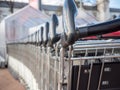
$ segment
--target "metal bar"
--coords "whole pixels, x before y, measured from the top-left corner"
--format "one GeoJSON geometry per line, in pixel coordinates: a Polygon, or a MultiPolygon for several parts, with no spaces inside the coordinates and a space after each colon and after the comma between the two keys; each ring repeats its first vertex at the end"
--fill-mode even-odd
{"type": "Polygon", "coordinates": [[[63,90],[63,87],[62,86],[64,82],[64,74],[65,76],[64,71],[64,58],[65,50],[66,49],[62,48],[60,50],[60,63],[59,67],[60,65],[59,71],[60,71],[59,84],[59,90],[63,90]]]}
{"type": "Polygon", "coordinates": [[[85,48],[97,48],[104,47],[108,48],[113,47],[120,47],[120,46],[119,42],[118,44],[115,44],[111,43],[112,44],[99,45],[101,44],[93,45],[80,45],[72,47],[75,49],[78,48],[80,49],[85,48]]]}
{"type": "MultiPolygon", "coordinates": [[[[102,56],[90,57],[83,57],[75,58],[71,58],[72,61],[80,60],[84,60],[89,59],[90,60],[95,59],[99,59],[108,58],[106,59],[113,58],[119,58],[120,56],[120,55],[112,55],[110,56],[102,56]]],[[[70,60],[67,58],[65,58],[65,60],[70,60]]]]}
{"type": "Polygon", "coordinates": [[[69,64],[68,69],[69,67],[68,76],[68,80],[67,84],[68,82],[67,89],[67,90],[71,90],[71,81],[72,75],[71,77],[72,71],[70,70],[72,70],[71,66],[72,67],[71,59],[70,61],[72,52],[72,46],[69,46],[68,56],[69,60],[68,62],[69,64]]]}
{"type": "Polygon", "coordinates": [[[91,63],[89,73],[89,77],[88,81],[87,90],[89,90],[90,86],[91,77],[93,65],[92,60],[91,63]]]}
{"type": "Polygon", "coordinates": [[[76,90],[79,90],[80,78],[81,66],[81,65],[82,64],[80,60],[79,66],[78,77],[76,90]]]}

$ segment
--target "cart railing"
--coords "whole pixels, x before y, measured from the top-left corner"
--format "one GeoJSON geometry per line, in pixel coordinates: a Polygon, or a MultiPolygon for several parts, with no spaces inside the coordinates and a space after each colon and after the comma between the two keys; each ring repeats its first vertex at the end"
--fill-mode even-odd
{"type": "Polygon", "coordinates": [[[120,45],[119,40],[111,40],[113,41],[107,40],[90,40],[86,41],[78,41],[68,49],[67,48],[67,52],[64,48],[63,51],[64,52],[60,53],[64,55],[63,60],[65,61],[63,62],[64,72],[61,73],[67,78],[63,80],[63,83],[67,83],[66,87],[67,87],[68,90],[93,90],[110,89],[114,88],[112,89],[120,88],[118,84],[119,83],[120,83],[115,77],[117,76],[118,73],[119,76],[119,72],[116,70],[119,66],[120,68],[119,62],[120,64],[120,45]],[[116,75],[111,73],[114,73],[112,72],[117,73],[116,75]],[[113,80],[109,79],[113,77],[113,80]],[[107,78],[108,76],[109,78],[107,78]],[[94,43],[91,43],[92,42],[94,43]]]}
{"type": "Polygon", "coordinates": [[[45,23],[45,26],[41,26],[39,30],[36,30],[36,32],[32,34],[15,41],[11,41],[7,43],[8,51],[8,55],[12,56],[16,58],[25,65],[27,66],[34,76],[40,90],[107,90],[120,89],[120,79],[119,81],[120,71],[117,69],[120,68],[120,39],[95,40],[83,40],[85,41],[80,40],[81,38],[94,35],[98,35],[107,33],[115,31],[118,31],[120,28],[120,19],[116,19],[116,20],[103,23],[84,27],[76,27],[74,22],[75,18],[76,11],[76,6],[74,2],[74,0],[66,0],[65,5],[63,10],[64,14],[63,13],[64,19],[63,21],[64,25],[64,32],[61,32],[61,34],[56,34],[57,26],[59,26],[59,20],[58,20],[56,15],[53,15],[51,21],[45,23]],[[52,29],[48,28],[52,23],[52,29]],[[51,32],[51,35],[48,33],[51,32]],[[73,7],[70,6],[73,5],[73,7]],[[64,18],[67,17],[66,19],[64,18]]]}

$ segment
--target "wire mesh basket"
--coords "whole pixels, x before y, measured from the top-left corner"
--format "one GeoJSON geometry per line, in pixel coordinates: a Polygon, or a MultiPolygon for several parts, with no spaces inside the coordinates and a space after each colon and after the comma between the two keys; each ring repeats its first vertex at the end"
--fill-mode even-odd
{"type": "MultiPolygon", "coordinates": [[[[70,67],[68,68],[69,74],[68,75],[68,79],[67,86],[68,90],[115,90],[115,89],[119,90],[120,88],[120,77],[119,79],[120,71],[117,69],[120,68],[120,41],[118,40],[89,40],[85,41],[78,41],[71,47],[73,48],[69,48],[69,52],[67,57],[65,57],[65,60],[68,61],[69,65],[65,67],[70,67]]],[[[68,72],[64,72],[67,73],[68,73],[68,72]]]]}

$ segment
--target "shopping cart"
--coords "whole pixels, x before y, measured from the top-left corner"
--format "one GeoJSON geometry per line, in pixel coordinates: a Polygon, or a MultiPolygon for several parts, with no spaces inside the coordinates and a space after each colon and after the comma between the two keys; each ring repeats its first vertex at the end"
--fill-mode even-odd
{"type": "Polygon", "coordinates": [[[69,63],[68,65],[65,65],[65,68],[69,67],[68,70],[64,71],[64,75],[68,76],[67,85],[67,90],[117,90],[115,89],[119,90],[120,88],[120,77],[119,79],[120,71],[118,70],[120,67],[120,41],[118,40],[90,40],[86,41],[77,41],[73,46],[72,44],[72,48],[70,47],[68,51],[68,54],[65,59],[64,62],[69,63]]]}
{"type": "MultiPolygon", "coordinates": [[[[36,26],[32,29],[37,29],[36,32],[29,35],[20,39],[21,40],[15,40],[9,43],[8,44],[8,54],[16,58],[21,62],[29,69],[32,74],[32,78],[31,76],[29,79],[23,69],[23,74],[19,73],[20,74],[25,78],[23,79],[28,78],[28,79],[25,80],[30,84],[28,86],[32,88],[31,90],[38,90],[36,89],[32,89],[37,87],[38,89],[43,90],[120,90],[120,69],[119,71],[120,65],[120,38],[114,39],[115,38],[110,38],[104,39],[102,38],[95,40],[80,39],[82,38],[95,35],[100,35],[118,31],[120,30],[120,19],[116,19],[111,21],[106,22],[93,25],[89,25],[84,27],[76,27],[75,24],[75,15],[77,10],[75,5],[74,0],[66,0],[65,5],[63,9],[63,24],[64,31],[59,34],[56,33],[57,29],[57,26],[59,26],[58,20],[56,15],[54,14],[50,22],[46,22],[42,27],[42,25],[36,26]],[[52,22],[52,29],[48,28],[52,22]],[[35,83],[31,82],[35,80],[35,83]],[[37,85],[33,84],[37,83],[37,85]]],[[[17,66],[20,67],[21,70],[21,66],[17,66]]]]}

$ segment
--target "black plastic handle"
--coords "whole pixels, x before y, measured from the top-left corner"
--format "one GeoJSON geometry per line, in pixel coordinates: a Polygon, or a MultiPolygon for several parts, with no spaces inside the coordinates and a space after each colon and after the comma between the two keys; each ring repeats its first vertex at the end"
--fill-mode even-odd
{"type": "Polygon", "coordinates": [[[44,28],[42,26],[41,29],[39,31],[39,44],[42,45],[43,41],[43,32],[44,28]]]}
{"type": "Polygon", "coordinates": [[[31,44],[34,44],[34,32],[31,36],[31,44]]]}
{"type": "Polygon", "coordinates": [[[59,38],[56,32],[57,27],[59,24],[58,18],[57,18],[56,14],[53,14],[52,19],[52,27],[50,31],[50,40],[49,45],[52,46],[53,46],[53,44],[60,40],[60,36],[59,38]]]}
{"type": "Polygon", "coordinates": [[[81,27],[77,29],[77,36],[76,34],[77,37],[78,38],[76,39],[90,36],[99,35],[106,34],[107,33],[111,33],[117,31],[119,31],[120,29],[120,18],[118,19],[117,19],[110,21],[105,22],[93,25],[84,27],[81,27]]]}
{"type": "Polygon", "coordinates": [[[28,35],[28,45],[30,42],[30,35],[28,35]]]}
{"type": "Polygon", "coordinates": [[[36,42],[36,33],[37,35],[36,31],[33,35],[33,43],[35,46],[36,42]]]}
{"type": "Polygon", "coordinates": [[[36,30],[35,35],[35,45],[37,45],[37,36],[38,32],[36,30]]]}
{"type": "Polygon", "coordinates": [[[46,46],[48,42],[48,37],[49,29],[49,25],[48,21],[45,25],[46,30],[45,28],[44,32],[43,41],[44,46],[46,46]]]}
{"type": "Polygon", "coordinates": [[[64,32],[65,30],[67,44],[70,45],[74,43],[75,41],[76,32],[75,29],[75,17],[77,13],[77,8],[75,3],[74,0],[65,0],[65,1],[63,9],[63,21],[64,27],[63,25],[64,28],[64,32]]]}
{"type": "Polygon", "coordinates": [[[39,46],[39,39],[40,37],[39,36],[40,30],[38,30],[37,33],[37,43],[39,46]]]}

